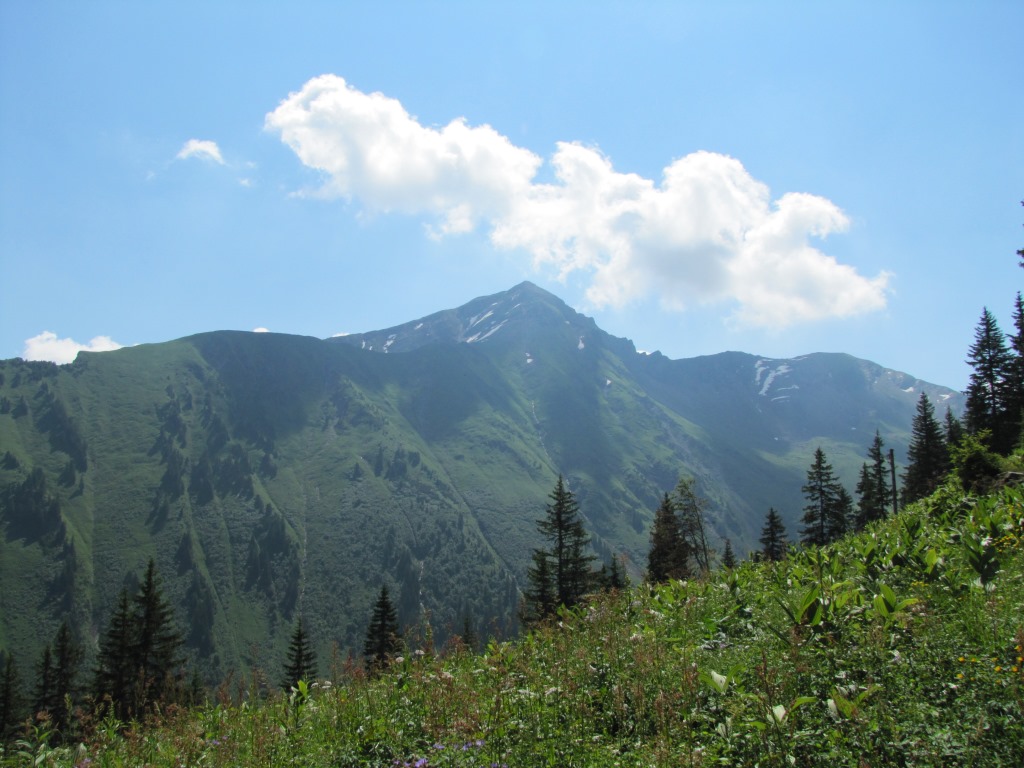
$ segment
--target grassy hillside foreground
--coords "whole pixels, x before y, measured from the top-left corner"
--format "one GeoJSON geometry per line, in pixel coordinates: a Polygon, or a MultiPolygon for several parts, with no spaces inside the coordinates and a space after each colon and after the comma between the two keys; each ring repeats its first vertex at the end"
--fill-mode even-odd
{"type": "Polygon", "coordinates": [[[975,498],[951,483],[928,500],[865,532],[822,550],[795,551],[784,563],[746,564],[705,581],[641,587],[598,600],[586,609],[514,643],[494,644],[478,655],[456,649],[440,656],[414,651],[397,660],[389,673],[372,681],[339,665],[333,677],[266,700],[246,694],[248,682],[197,709],[165,713],[155,722],[126,730],[111,722],[92,723],[82,745],[50,748],[43,729],[3,754],[2,765],[147,766],[695,766],[700,765],[825,766],[1018,766],[1024,764],[1024,490],[1011,488],[975,498]]]}

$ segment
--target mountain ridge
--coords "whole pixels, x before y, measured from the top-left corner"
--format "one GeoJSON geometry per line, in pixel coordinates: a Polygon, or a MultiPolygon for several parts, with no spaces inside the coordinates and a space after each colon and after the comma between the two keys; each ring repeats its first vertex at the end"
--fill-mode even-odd
{"type": "Polygon", "coordinates": [[[413,626],[428,613],[439,641],[472,616],[482,635],[512,633],[530,550],[540,544],[535,524],[559,473],[578,496],[598,557],[624,556],[635,576],[643,568],[650,522],[661,495],[687,474],[709,500],[709,526],[716,545],[728,536],[739,554],[753,547],[768,506],[779,508],[794,538],[804,476],[815,446],[821,445],[850,488],[876,428],[902,458],[919,390],[958,408],[962,395],[848,355],[822,352],[782,361],[736,352],[678,360],[638,352],[631,341],[614,337],[543,289],[523,282],[511,289],[387,329],[325,340],[285,334],[217,331],[111,352],[82,354],[68,366],[0,360],[0,647],[38,649],[63,618],[71,618],[86,646],[93,649],[119,591],[154,556],[192,651],[209,680],[256,666],[272,669],[284,655],[292,620],[302,614],[319,651],[359,649],[373,599],[383,581],[393,589],[402,622],[413,626]]]}

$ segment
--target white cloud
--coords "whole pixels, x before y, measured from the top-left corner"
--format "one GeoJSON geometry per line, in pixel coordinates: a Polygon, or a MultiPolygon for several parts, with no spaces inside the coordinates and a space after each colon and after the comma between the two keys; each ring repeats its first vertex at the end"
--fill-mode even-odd
{"type": "Polygon", "coordinates": [[[208,140],[190,139],[183,146],[176,156],[177,159],[187,159],[192,157],[215,162],[221,165],[225,164],[219,148],[215,141],[208,140]]]}
{"type": "Polygon", "coordinates": [[[317,193],[357,200],[369,210],[437,216],[430,235],[440,237],[486,227],[494,246],[529,252],[535,267],[553,267],[563,277],[579,269],[592,275],[587,298],[597,306],[618,306],[653,295],[667,308],[682,309],[695,304],[726,303],[737,323],[780,328],[790,324],[872,311],[885,306],[888,273],[867,278],[818,249],[812,241],[846,229],[849,220],[833,202],[810,194],[788,193],[773,202],[768,186],[752,177],[737,159],[710,152],[696,152],[669,163],[659,181],[617,171],[598,149],[568,142],[559,143],[550,161],[555,177],[551,184],[534,181],[544,161],[527,149],[517,147],[489,126],[471,127],[461,118],[441,128],[422,126],[398,101],[378,93],[364,94],[334,75],[312,79],[266,116],[266,128],[277,133],[306,166],[322,171],[326,181],[317,193]]]}
{"type": "Polygon", "coordinates": [[[87,344],[81,344],[70,338],[59,339],[55,333],[48,331],[44,331],[38,335],[26,340],[22,358],[28,361],[47,361],[59,364],[65,364],[73,362],[79,351],[96,352],[110,351],[119,349],[123,346],[106,336],[98,336],[94,338],[87,344]]]}
{"type": "Polygon", "coordinates": [[[269,329],[268,329],[264,327],[256,327],[258,328],[254,328],[252,332],[257,333],[269,333],[269,329]]]}

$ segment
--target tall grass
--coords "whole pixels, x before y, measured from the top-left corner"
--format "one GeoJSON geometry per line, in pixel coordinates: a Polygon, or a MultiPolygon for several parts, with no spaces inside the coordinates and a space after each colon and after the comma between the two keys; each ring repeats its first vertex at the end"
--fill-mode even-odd
{"type": "Polygon", "coordinates": [[[288,695],[258,696],[256,686],[225,687],[205,706],[162,712],[148,723],[85,722],[81,744],[53,747],[44,723],[2,754],[1,765],[120,766],[591,766],[1019,766],[1024,757],[1024,491],[1008,487],[986,497],[973,497],[952,483],[931,498],[860,534],[823,549],[794,550],[782,563],[745,564],[702,581],[677,582],[605,596],[514,643],[492,643],[479,655],[456,646],[441,654],[414,650],[395,660],[387,674],[369,679],[354,664],[340,665],[329,680],[301,684],[288,695]]]}

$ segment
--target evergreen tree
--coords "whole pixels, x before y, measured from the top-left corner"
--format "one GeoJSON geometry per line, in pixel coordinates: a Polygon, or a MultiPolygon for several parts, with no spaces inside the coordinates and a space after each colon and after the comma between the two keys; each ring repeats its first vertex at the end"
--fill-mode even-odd
{"type": "Polygon", "coordinates": [[[466,613],[463,618],[463,626],[460,636],[462,645],[472,653],[475,653],[479,644],[479,638],[473,624],[472,614],[466,613]]]}
{"type": "Polygon", "coordinates": [[[619,562],[619,558],[613,555],[609,562],[602,565],[595,577],[596,582],[602,591],[609,592],[625,588],[628,582],[625,572],[619,562]]]}
{"type": "Polygon", "coordinates": [[[958,445],[964,437],[964,430],[962,422],[954,415],[951,408],[947,406],[944,422],[944,436],[947,447],[952,448],[958,445]]]}
{"type": "Polygon", "coordinates": [[[650,538],[650,549],[648,555],[647,580],[652,583],[663,583],[671,579],[685,579],[690,577],[688,548],[674,504],[669,494],[665,493],[661,503],[655,513],[650,538]]]}
{"type": "Polygon", "coordinates": [[[681,532],[688,554],[693,558],[696,574],[701,575],[709,573],[714,554],[708,542],[705,521],[707,504],[707,500],[696,492],[696,479],[683,477],[676,486],[674,503],[679,519],[681,532]]]}
{"type": "Polygon", "coordinates": [[[1009,447],[1024,447],[1024,300],[1020,291],[1017,292],[1013,313],[1014,331],[1009,337],[1012,356],[1009,364],[1006,385],[1006,402],[1005,406],[1007,423],[1007,441],[1013,444],[1009,447]]]}
{"type": "Polygon", "coordinates": [[[523,604],[520,609],[520,620],[527,626],[541,622],[555,615],[557,608],[554,580],[551,564],[551,557],[547,551],[540,549],[533,551],[531,556],[532,562],[527,571],[527,588],[524,594],[523,604]]]}
{"type": "Polygon", "coordinates": [[[592,583],[591,563],[596,559],[594,555],[587,553],[589,538],[585,531],[578,503],[560,475],[554,489],[549,496],[551,503],[547,506],[545,517],[537,522],[538,531],[549,541],[549,548],[541,551],[547,552],[555,605],[571,608],[577,605],[590,590],[592,583]]]}
{"type": "Polygon", "coordinates": [[[988,430],[992,437],[992,449],[1002,453],[1008,452],[1016,435],[1014,430],[1009,429],[1009,419],[1007,415],[1008,381],[1011,371],[1012,356],[1007,348],[1004,336],[992,314],[985,308],[975,332],[975,340],[969,349],[967,361],[973,368],[966,392],[966,408],[965,417],[967,430],[974,436],[988,430]]]}
{"type": "Polygon", "coordinates": [[[105,632],[100,639],[94,683],[94,691],[99,701],[109,703],[118,719],[127,720],[140,717],[156,702],[178,699],[184,692],[184,660],[181,655],[182,637],[175,627],[171,609],[163,596],[153,559],[148,562],[146,574],[137,594],[132,599],[124,589],[105,632]]]}
{"type": "Polygon", "coordinates": [[[774,508],[770,508],[766,516],[766,520],[759,540],[762,545],[762,554],[765,559],[771,561],[780,561],[786,556],[787,546],[785,529],[780,516],[774,508]]]}
{"type": "Polygon", "coordinates": [[[730,539],[726,537],[722,557],[722,565],[727,569],[731,569],[735,567],[737,562],[733,552],[730,539]]]}
{"type": "Polygon", "coordinates": [[[75,640],[66,621],[60,625],[53,646],[53,682],[52,699],[49,710],[55,727],[66,740],[71,724],[74,703],[79,692],[76,680],[79,668],[84,657],[84,652],[75,640]]]}
{"type": "Polygon", "coordinates": [[[33,704],[33,709],[35,713],[43,712],[52,713],[55,706],[55,672],[51,645],[47,644],[44,648],[37,666],[37,685],[35,698],[33,704]]]}
{"type": "Polygon", "coordinates": [[[0,678],[0,743],[4,742],[15,732],[23,714],[20,682],[13,654],[3,652],[0,656],[0,664],[2,671],[0,678]]]}
{"type": "Polygon", "coordinates": [[[281,684],[282,689],[287,692],[294,688],[300,680],[308,682],[316,677],[316,655],[305,632],[303,620],[301,616],[297,618],[291,638],[281,684]]]}
{"type": "Polygon", "coordinates": [[[383,584],[373,610],[364,645],[364,656],[368,670],[375,675],[387,667],[394,656],[401,650],[402,644],[395,607],[391,601],[387,585],[383,584]]]}
{"type": "Polygon", "coordinates": [[[942,430],[934,415],[934,409],[926,394],[922,392],[919,398],[912,426],[911,442],[908,448],[908,464],[903,475],[903,487],[901,493],[901,501],[905,505],[930,495],[940,484],[950,467],[949,456],[942,430]]]}
{"type": "Polygon", "coordinates": [[[827,460],[824,452],[819,446],[815,452],[813,463],[807,473],[807,482],[802,488],[807,504],[804,508],[803,522],[805,527],[801,530],[801,542],[810,545],[824,545],[830,543],[843,534],[846,528],[844,502],[849,500],[849,496],[838,482],[831,465],[827,460]]]}
{"type": "Polygon", "coordinates": [[[870,523],[885,518],[890,503],[891,492],[885,455],[883,450],[884,444],[877,429],[874,439],[868,450],[868,462],[862,465],[862,470],[856,489],[858,500],[855,528],[860,530],[870,523]]]}
{"type": "Polygon", "coordinates": [[[132,663],[139,676],[138,683],[142,688],[138,693],[145,708],[156,702],[172,699],[180,693],[183,679],[183,659],[180,654],[183,643],[182,637],[174,625],[172,610],[162,594],[154,562],[150,558],[142,585],[134,600],[135,611],[134,616],[135,631],[132,649],[132,663]]]}
{"type": "Polygon", "coordinates": [[[133,685],[137,678],[133,661],[133,649],[135,641],[135,623],[127,590],[123,589],[105,632],[99,641],[99,650],[93,688],[98,701],[112,707],[115,717],[123,721],[129,720],[133,715],[135,704],[133,685]]]}

